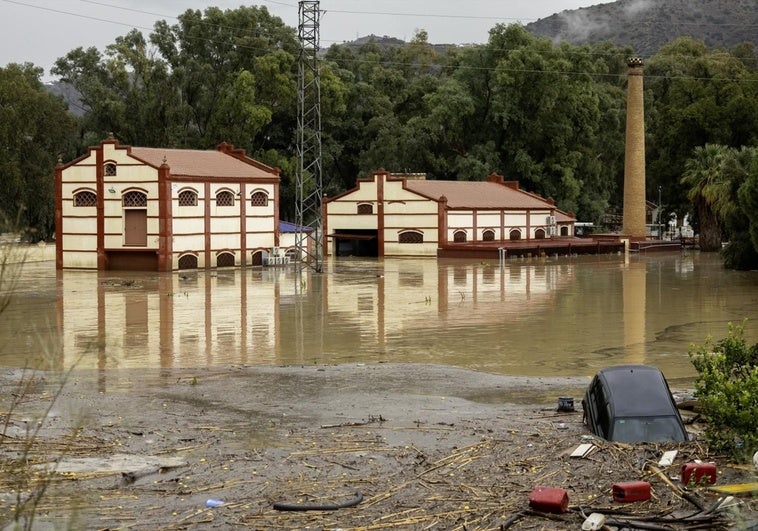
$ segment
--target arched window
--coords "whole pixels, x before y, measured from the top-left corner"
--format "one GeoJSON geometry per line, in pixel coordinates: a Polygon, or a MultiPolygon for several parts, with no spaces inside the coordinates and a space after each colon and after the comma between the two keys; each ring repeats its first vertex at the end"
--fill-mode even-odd
{"type": "Polygon", "coordinates": [[[82,207],[97,206],[97,196],[95,192],[85,190],[79,192],[74,195],[74,203],[73,203],[75,207],[82,207]]]}
{"type": "Polygon", "coordinates": [[[297,248],[290,248],[285,252],[285,256],[289,257],[290,262],[295,262],[299,261],[299,256],[300,256],[299,252],[297,248]]]}
{"type": "Polygon", "coordinates": [[[219,191],[216,195],[216,206],[234,206],[234,194],[230,191],[223,190],[225,191],[219,191]]]}
{"type": "Polygon", "coordinates": [[[196,255],[190,254],[185,254],[179,258],[178,263],[178,269],[182,270],[183,269],[196,269],[198,266],[198,260],[196,255]]]}
{"type": "Polygon", "coordinates": [[[568,236],[568,227],[564,225],[560,227],[560,235],[563,236],[568,236]]]}
{"type": "Polygon", "coordinates": [[[254,266],[262,266],[263,262],[263,252],[261,251],[255,251],[251,253],[251,265],[254,266]]]}
{"type": "Polygon", "coordinates": [[[145,193],[137,191],[129,191],[122,196],[122,201],[123,207],[147,207],[147,197],[145,193]]]}
{"type": "Polygon", "coordinates": [[[197,193],[193,190],[184,190],[179,193],[178,198],[178,206],[197,206],[198,202],[198,197],[197,193]]]}
{"type": "Polygon", "coordinates": [[[263,207],[268,206],[268,196],[265,192],[259,191],[251,194],[251,207],[263,207]]]}
{"type": "Polygon", "coordinates": [[[216,259],[216,263],[217,267],[229,267],[235,265],[235,258],[233,253],[227,252],[223,252],[218,255],[216,259]]]}
{"type": "Polygon", "coordinates": [[[419,231],[406,231],[399,234],[399,243],[408,244],[414,244],[423,243],[423,233],[419,231]]]}
{"type": "Polygon", "coordinates": [[[104,175],[109,177],[118,175],[117,174],[117,167],[115,163],[111,162],[104,164],[104,175]]]}
{"type": "Polygon", "coordinates": [[[509,234],[510,241],[511,240],[520,240],[521,238],[521,233],[520,229],[512,229],[509,234]]]}
{"type": "Polygon", "coordinates": [[[540,228],[535,230],[535,239],[545,239],[546,235],[546,231],[544,229],[540,228]]]}
{"type": "Polygon", "coordinates": [[[487,229],[483,231],[482,240],[485,241],[494,241],[495,237],[495,231],[491,229],[487,229]]]}
{"type": "Polygon", "coordinates": [[[373,205],[369,203],[362,203],[357,205],[357,214],[361,215],[372,214],[373,214],[373,205]]]}
{"type": "Polygon", "coordinates": [[[462,230],[459,230],[454,233],[454,242],[465,242],[467,241],[467,237],[466,232],[462,230]]]}

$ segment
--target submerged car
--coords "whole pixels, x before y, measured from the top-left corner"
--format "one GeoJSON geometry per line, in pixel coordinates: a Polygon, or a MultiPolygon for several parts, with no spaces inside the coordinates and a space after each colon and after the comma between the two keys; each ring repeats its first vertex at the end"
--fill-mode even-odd
{"type": "Polygon", "coordinates": [[[610,441],[627,442],[650,442],[687,441],[688,436],[664,375],[655,367],[640,365],[618,365],[601,370],[593,378],[585,393],[582,403],[585,421],[592,433],[610,441]]]}

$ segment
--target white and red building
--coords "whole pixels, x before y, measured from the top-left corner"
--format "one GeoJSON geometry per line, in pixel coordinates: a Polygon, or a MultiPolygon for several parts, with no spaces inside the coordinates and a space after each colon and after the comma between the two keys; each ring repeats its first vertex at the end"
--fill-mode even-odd
{"type": "Polygon", "coordinates": [[[260,265],[279,244],[279,170],[247,157],[244,151],[222,142],[215,150],[193,150],[139,147],[120,145],[116,139],[109,138],[69,164],[59,163],[55,170],[56,264],[57,269],[118,269],[167,271],[182,269],[248,265],[260,265]]]}
{"type": "Polygon", "coordinates": [[[543,248],[553,245],[567,247],[574,236],[575,215],[558,209],[551,198],[546,199],[518,188],[518,182],[504,180],[502,176],[493,173],[484,181],[440,181],[426,180],[423,174],[394,175],[380,169],[368,179],[359,179],[356,187],[323,202],[324,233],[326,238],[325,248],[330,255],[393,256],[454,256],[458,253],[472,254],[494,252],[497,257],[498,248],[505,246],[512,249],[543,248]]]}

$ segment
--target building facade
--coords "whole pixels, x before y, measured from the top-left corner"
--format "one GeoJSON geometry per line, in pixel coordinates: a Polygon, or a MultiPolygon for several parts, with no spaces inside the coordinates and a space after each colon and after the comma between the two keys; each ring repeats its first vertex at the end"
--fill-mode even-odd
{"type": "Polygon", "coordinates": [[[323,203],[324,233],[327,237],[324,248],[329,255],[390,256],[438,256],[440,249],[451,246],[475,243],[494,246],[499,242],[542,240],[573,236],[575,216],[557,209],[552,199],[545,199],[520,189],[517,182],[505,181],[501,175],[491,174],[486,181],[469,182],[459,181],[430,181],[422,174],[393,175],[380,169],[369,179],[358,180],[356,187],[332,198],[325,198],[323,203]]]}
{"type": "Polygon", "coordinates": [[[272,249],[279,246],[279,171],[246,156],[244,151],[222,142],[215,150],[188,150],[123,146],[110,137],[79,158],[67,164],[60,161],[55,170],[56,236],[56,268],[61,269],[135,270],[169,271],[173,270],[262,264],[272,249]]]}

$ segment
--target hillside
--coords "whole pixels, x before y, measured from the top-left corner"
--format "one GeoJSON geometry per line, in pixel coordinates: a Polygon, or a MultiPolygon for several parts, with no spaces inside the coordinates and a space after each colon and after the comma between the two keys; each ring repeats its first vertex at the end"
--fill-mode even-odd
{"type": "Polygon", "coordinates": [[[703,41],[710,47],[730,48],[735,45],[747,41],[752,42],[758,49],[758,11],[755,0],[712,0],[695,2],[691,0],[619,0],[615,2],[561,12],[526,25],[526,29],[536,35],[550,38],[557,42],[568,42],[572,44],[592,44],[604,41],[610,41],[622,46],[631,45],[635,54],[645,57],[653,56],[662,45],[681,36],[689,36],[703,41]]]}

